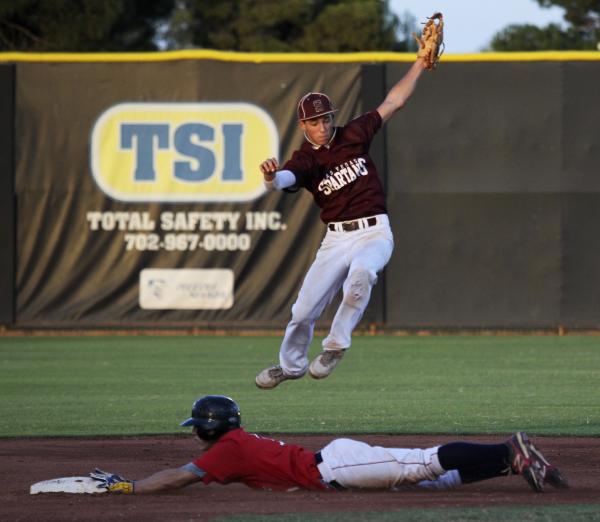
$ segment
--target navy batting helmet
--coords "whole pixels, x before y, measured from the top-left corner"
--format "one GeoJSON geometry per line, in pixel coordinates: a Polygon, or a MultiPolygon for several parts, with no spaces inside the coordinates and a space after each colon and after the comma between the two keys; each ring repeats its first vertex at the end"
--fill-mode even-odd
{"type": "Polygon", "coordinates": [[[207,395],[195,401],[192,407],[191,417],[181,423],[181,426],[195,426],[199,438],[209,441],[216,440],[228,431],[241,427],[241,415],[239,407],[231,398],[220,395],[207,395]]]}

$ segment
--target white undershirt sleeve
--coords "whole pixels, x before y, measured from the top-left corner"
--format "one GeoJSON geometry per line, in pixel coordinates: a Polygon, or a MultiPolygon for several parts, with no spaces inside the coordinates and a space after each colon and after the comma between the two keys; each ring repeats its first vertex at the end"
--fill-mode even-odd
{"type": "Polygon", "coordinates": [[[281,190],[293,186],[296,182],[296,178],[293,172],[289,170],[280,170],[275,173],[275,178],[270,182],[264,181],[264,184],[267,190],[281,190]]]}

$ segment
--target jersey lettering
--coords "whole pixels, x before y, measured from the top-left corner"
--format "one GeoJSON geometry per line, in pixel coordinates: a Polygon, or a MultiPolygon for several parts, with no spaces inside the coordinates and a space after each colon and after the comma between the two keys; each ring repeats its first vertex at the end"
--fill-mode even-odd
{"type": "Polygon", "coordinates": [[[339,190],[349,184],[355,181],[360,176],[365,176],[369,174],[366,164],[366,160],[363,158],[356,158],[337,166],[335,170],[330,170],[325,176],[318,186],[318,191],[323,193],[324,195],[328,195],[335,191],[339,190]]]}

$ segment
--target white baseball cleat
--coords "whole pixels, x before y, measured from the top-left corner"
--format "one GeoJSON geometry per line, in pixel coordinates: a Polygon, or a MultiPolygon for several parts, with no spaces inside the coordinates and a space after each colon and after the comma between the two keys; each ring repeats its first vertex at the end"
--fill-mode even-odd
{"type": "Polygon", "coordinates": [[[343,350],[324,350],[309,364],[309,372],[310,376],[316,379],[321,379],[330,375],[344,355],[346,350],[342,349],[343,350]]]}
{"type": "Polygon", "coordinates": [[[282,382],[286,380],[292,380],[301,378],[304,374],[297,376],[286,375],[280,365],[275,365],[265,369],[258,374],[255,379],[256,386],[262,389],[270,389],[274,388],[282,382]]]}

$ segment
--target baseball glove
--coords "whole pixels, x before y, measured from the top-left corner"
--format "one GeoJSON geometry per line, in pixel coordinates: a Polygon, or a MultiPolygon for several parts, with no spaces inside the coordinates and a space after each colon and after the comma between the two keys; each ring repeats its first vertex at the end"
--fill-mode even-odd
{"type": "Polygon", "coordinates": [[[414,32],[413,35],[419,46],[417,56],[423,59],[426,69],[431,70],[436,67],[442,54],[444,49],[443,34],[443,16],[441,12],[435,12],[424,24],[422,34],[419,38],[414,32]]]}

